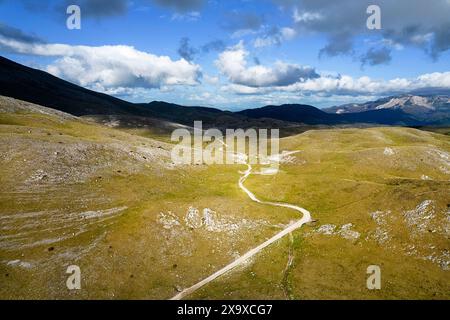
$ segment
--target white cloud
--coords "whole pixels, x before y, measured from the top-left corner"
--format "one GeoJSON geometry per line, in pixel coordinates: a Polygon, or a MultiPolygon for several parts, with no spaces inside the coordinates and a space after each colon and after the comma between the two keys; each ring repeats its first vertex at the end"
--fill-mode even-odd
{"type": "Polygon", "coordinates": [[[300,82],[285,86],[275,86],[268,88],[256,88],[252,87],[231,85],[223,87],[223,89],[236,94],[249,94],[258,95],[277,92],[288,92],[309,95],[334,96],[383,96],[395,94],[406,93],[415,90],[431,88],[439,88],[450,89],[450,72],[436,72],[434,73],[424,74],[412,79],[402,78],[397,78],[389,80],[382,80],[372,79],[366,76],[356,78],[346,75],[337,77],[333,76],[325,76],[300,82]]]}
{"type": "Polygon", "coordinates": [[[235,94],[250,95],[258,95],[266,93],[268,91],[264,88],[260,88],[250,87],[244,85],[236,84],[229,84],[224,86],[223,87],[222,85],[221,90],[225,92],[231,92],[235,94]]]}
{"type": "MultiPolygon", "coordinates": [[[[440,87],[449,88],[450,90],[450,72],[444,72],[442,73],[438,72],[434,72],[436,73],[431,73],[422,75],[417,78],[414,85],[417,86],[432,87],[440,87]]],[[[421,88],[419,87],[416,89],[421,88]]]]}
{"type": "Polygon", "coordinates": [[[414,90],[433,87],[446,88],[450,88],[450,72],[443,73],[437,73],[425,74],[412,79],[401,78],[397,78],[389,80],[374,80],[367,76],[354,79],[349,76],[343,76],[339,78],[326,78],[322,77],[318,79],[311,80],[304,83],[299,83],[294,85],[286,90],[298,90],[314,92],[322,92],[336,94],[349,94],[353,95],[366,94],[389,95],[390,94],[406,92],[414,90]]]}
{"type": "Polygon", "coordinates": [[[203,79],[206,84],[213,85],[217,85],[220,81],[219,77],[214,76],[210,76],[206,74],[204,74],[203,77],[203,79]]]}
{"type": "Polygon", "coordinates": [[[295,64],[289,64],[281,61],[277,61],[272,68],[259,65],[251,66],[247,66],[247,56],[250,54],[245,49],[242,40],[236,46],[232,47],[221,53],[215,63],[218,68],[233,84],[243,85],[252,87],[286,86],[305,79],[318,76],[315,72],[313,68],[299,66],[295,64]]]}
{"type": "Polygon", "coordinates": [[[75,83],[101,91],[105,91],[117,88],[158,88],[162,86],[185,85],[197,85],[201,72],[200,66],[191,63],[183,59],[175,61],[166,56],[159,56],[137,50],[133,47],[120,45],[91,47],[92,46],[76,46],[59,44],[26,43],[0,37],[0,45],[5,47],[14,52],[24,54],[51,57],[56,57],[55,61],[48,65],[47,71],[58,77],[61,77],[75,83]]]}
{"type": "Polygon", "coordinates": [[[249,53],[245,48],[242,40],[235,46],[228,48],[220,54],[216,61],[216,65],[221,73],[227,77],[230,83],[221,87],[221,91],[242,95],[265,95],[278,92],[289,92],[310,95],[333,96],[379,96],[405,93],[419,89],[436,88],[450,89],[450,72],[439,72],[424,74],[414,78],[396,78],[388,80],[380,79],[373,79],[367,76],[355,78],[349,75],[342,75],[324,72],[319,75],[313,68],[278,61],[272,66],[257,65],[249,66],[247,60],[249,53]]]}
{"type": "Polygon", "coordinates": [[[367,76],[356,78],[349,75],[342,75],[331,72],[321,72],[320,76],[312,67],[304,67],[294,64],[289,64],[278,60],[272,67],[261,65],[248,66],[247,59],[249,53],[245,48],[243,40],[235,46],[228,48],[220,54],[216,62],[219,71],[227,77],[230,83],[221,87],[221,91],[239,95],[267,95],[281,93],[295,93],[301,95],[314,95],[323,97],[338,96],[382,96],[406,93],[416,90],[433,88],[450,89],[450,72],[437,72],[420,75],[415,78],[396,78],[388,80],[380,79],[373,79],[367,76]]]}

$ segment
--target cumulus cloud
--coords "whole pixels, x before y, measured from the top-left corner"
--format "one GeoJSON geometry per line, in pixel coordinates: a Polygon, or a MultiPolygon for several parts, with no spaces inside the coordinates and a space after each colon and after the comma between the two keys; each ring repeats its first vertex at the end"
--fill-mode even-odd
{"type": "Polygon", "coordinates": [[[183,85],[197,85],[201,75],[200,66],[191,63],[183,59],[175,61],[166,56],[159,56],[137,50],[133,47],[121,45],[107,46],[75,46],[63,44],[29,43],[0,36],[0,47],[4,47],[15,53],[56,58],[49,66],[45,69],[52,74],[83,86],[92,88],[101,91],[105,91],[120,88],[160,88],[164,86],[183,85]]]}
{"type": "Polygon", "coordinates": [[[287,90],[301,90],[313,92],[320,92],[329,94],[348,95],[392,95],[404,93],[417,89],[428,88],[450,88],[450,72],[444,72],[442,73],[433,73],[421,75],[413,79],[401,78],[397,78],[389,80],[376,80],[366,76],[355,79],[349,76],[345,76],[334,78],[322,78],[310,81],[303,84],[297,84],[287,90]]]}
{"type": "Polygon", "coordinates": [[[335,76],[322,76],[304,81],[295,83],[285,86],[278,86],[258,88],[240,85],[231,85],[223,87],[223,89],[238,94],[257,95],[269,93],[283,92],[296,93],[300,95],[318,95],[322,97],[339,96],[357,97],[360,96],[385,96],[406,93],[413,91],[423,91],[427,89],[443,89],[450,90],[450,72],[437,72],[433,73],[424,74],[412,79],[402,78],[397,78],[389,80],[385,80],[373,79],[366,76],[355,78],[347,75],[335,76]]]}
{"type": "Polygon", "coordinates": [[[292,9],[295,28],[298,33],[319,33],[324,34],[329,38],[328,43],[320,53],[332,56],[339,54],[352,54],[354,38],[363,35],[377,35],[398,45],[419,47],[436,59],[443,52],[449,50],[450,46],[450,2],[446,0],[425,1],[421,0],[398,0],[394,1],[388,0],[365,0],[355,1],[351,0],[331,1],[303,0],[273,0],[278,4],[292,9]],[[366,11],[367,7],[374,4],[379,5],[381,9],[382,30],[368,30],[365,25],[368,17],[366,11]]]}
{"type": "Polygon", "coordinates": [[[228,48],[227,50],[221,53],[215,63],[218,68],[233,84],[242,85],[249,87],[285,86],[309,79],[319,77],[313,68],[300,66],[295,64],[289,64],[281,61],[277,61],[272,68],[260,65],[248,66],[247,58],[249,53],[244,47],[243,41],[233,47],[228,48]]]}
{"type": "MultiPolygon", "coordinates": [[[[282,93],[294,93],[300,95],[311,95],[324,97],[337,96],[355,97],[362,96],[383,96],[400,94],[420,90],[437,89],[450,90],[450,72],[439,72],[423,74],[414,78],[397,78],[388,80],[371,78],[367,76],[355,78],[351,76],[328,73],[317,73],[313,67],[305,67],[278,61],[271,67],[262,65],[257,57],[254,66],[248,66],[248,60],[249,53],[245,48],[242,40],[236,46],[230,47],[220,54],[215,63],[221,73],[227,77],[230,83],[221,87],[223,91],[240,95],[262,95],[282,93]]],[[[361,57],[362,63],[373,65],[390,62],[390,49],[383,47],[379,49],[370,49],[367,54],[361,57]]]]}

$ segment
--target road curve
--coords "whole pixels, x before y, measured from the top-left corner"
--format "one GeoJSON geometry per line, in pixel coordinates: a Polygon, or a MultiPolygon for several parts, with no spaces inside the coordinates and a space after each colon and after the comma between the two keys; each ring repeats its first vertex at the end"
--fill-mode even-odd
{"type": "Polygon", "coordinates": [[[265,248],[302,226],[306,223],[311,221],[311,216],[309,211],[298,206],[284,203],[261,201],[249,190],[245,187],[244,183],[251,174],[252,172],[252,166],[247,163],[248,169],[244,172],[242,177],[239,180],[239,187],[248,195],[250,199],[258,203],[268,205],[289,208],[301,212],[303,215],[301,219],[287,227],[263,243],[249,251],[234,261],[203,280],[186,289],[185,289],[169,300],[180,300],[212,281],[238,266],[242,264],[265,248]]]}

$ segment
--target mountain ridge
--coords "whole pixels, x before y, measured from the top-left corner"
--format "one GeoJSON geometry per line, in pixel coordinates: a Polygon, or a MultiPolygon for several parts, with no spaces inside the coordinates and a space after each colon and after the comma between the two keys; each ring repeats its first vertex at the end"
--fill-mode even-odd
{"type": "Polygon", "coordinates": [[[360,124],[414,126],[437,123],[442,124],[450,123],[449,111],[445,107],[437,117],[428,119],[426,114],[420,117],[413,113],[397,108],[384,108],[376,109],[370,106],[361,107],[362,112],[351,112],[358,104],[348,104],[345,112],[340,112],[334,107],[322,110],[310,105],[300,104],[271,105],[253,109],[248,109],[237,112],[225,111],[216,108],[197,106],[186,106],[160,101],[154,101],[147,103],[131,103],[109,95],[93,91],[56,77],[44,71],[25,66],[0,56],[0,95],[7,96],[48,107],[77,116],[102,115],[115,115],[124,117],[128,116],[161,119],[192,126],[195,120],[203,121],[206,127],[240,127],[244,128],[253,127],[290,127],[300,125],[355,125],[360,124]]]}
{"type": "Polygon", "coordinates": [[[395,96],[391,96],[372,101],[361,103],[352,103],[323,109],[323,111],[332,114],[351,114],[377,110],[400,110],[421,122],[426,122],[434,124],[450,124],[450,93],[445,95],[442,91],[436,94],[411,93],[395,96]]]}
{"type": "Polygon", "coordinates": [[[237,113],[251,117],[258,118],[267,117],[282,120],[287,120],[295,122],[301,122],[313,125],[319,124],[334,125],[357,124],[399,125],[408,126],[419,125],[420,123],[402,111],[396,110],[372,110],[359,113],[338,114],[328,113],[324,111],[308,105],[288,104],[277,106],[268,106],[260,108],[243,110],[237,113]]]}

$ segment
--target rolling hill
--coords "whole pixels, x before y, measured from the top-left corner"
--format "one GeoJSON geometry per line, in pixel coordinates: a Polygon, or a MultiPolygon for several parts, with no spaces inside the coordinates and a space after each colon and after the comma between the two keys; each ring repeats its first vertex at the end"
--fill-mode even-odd
{"type": "MultiPolygon", "coordinates": [[[[11,98],[0,97],[0,249],[0,299],[168,299],[234,261],[299,219],[298,213],[288,209],[253,202],[238,186],[245,165],[175,165],[170,158],[172,145],[153,137],[143,137],[104,126],[63,112],[11,98]],[[82,290],[66,290],[67,266],[76,264],[82,271],[82,290]]],[[[244,263],[185,298],[194,299],[449,299],[449,263],[448,240],[450,229],[449,211],[450,137],[409,128],[376,127],[376,128],[315,130],[280,139],[280,150],[294,152],[280,159],[280,172],[275,175],[262,174],[263,166],[256,165],[244,185],[263,201],[295,204],[307,208],[315,221],[272,244],[244,263]],[[366,267],[374,264],[382,267],[383,290],[369,291],[366,287],[366,267]]]]}
{"type": "Polygon", "coordinates": [[[401,110],[373,110],[357,113],[340,114],[328,113],[308,105],[289,104],[278,106],[270,106],[254,109],[247,109],[238,113],[253,118],[270,118],[314,125],[319,124],[333,125],[354,124],[369,124],[392,125],[408,126],[419,125],[421,122],[415,119],[401,110]]]}
{"type": "MultiPolygon", "coordinates": [[[[0,56],[0,95],[6,96],[48,107],[77,116],[109,116],[114,115],[116,120],[122,123],[129,123],[129,117],[135,121],[140,118],[145,124],[150,119],[161,119],[186,125],[192,126],[195,119],[203,121],[204,127],[235,127],[244,128],[251,127],[278,128],[299,127],[295,124],[283,123],[277,120],[261,120],[253,119],[237,114],[212,108],[200,107],[188,107],[175,104],[157,101],[149,103],[134,104],[123,100],[90,90],[81,87],[51,75],[43,71],[27,67],[0,56]]],[[[157,125],[157,121],[152,122],[157,125]]]]}

